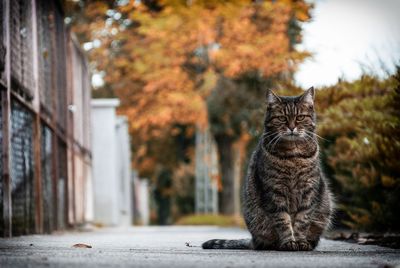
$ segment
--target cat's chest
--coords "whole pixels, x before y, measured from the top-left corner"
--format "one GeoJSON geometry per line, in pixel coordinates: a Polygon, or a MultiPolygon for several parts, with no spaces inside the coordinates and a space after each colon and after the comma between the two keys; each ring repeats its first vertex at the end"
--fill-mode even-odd
{"type": "Polygon", "coordinates": [[[295,190],[298,185],[297,184],[308,180],[309,177],[313,175],[318,167],[315,161],[306,160],[302,159],[298,160],[293,159],[291,160],[275,162],[269,161],[265,164],[264,168],[265,176],[270,177],[274,179],[286,181],[289,186],[295,190]]]}
{"type": "Polygon", "coordinates": [[[296,176],[286,181],[287,191],[287,198],[289,213],[296,213],[300,207],[302,207],[309,202],[313,198],[315,191],[317,178],[313,176],[306,176],[296,177],[296,176]]]}
{"type": "Polygon", "coordinates": [[[318,167],[314,165],[297,165],[289,168],[285,167],[280,167],[276,165],[267,172],[269,177],[268,182],[268,187],[265,189],[275,189],[271,193],[277,192],[280,194],[285,196],[287,206],[290,213],[296,213],[301,206],[305,203],[307,203],[310,198],[312,198],[313,190],[318,180],[318,167]]]}

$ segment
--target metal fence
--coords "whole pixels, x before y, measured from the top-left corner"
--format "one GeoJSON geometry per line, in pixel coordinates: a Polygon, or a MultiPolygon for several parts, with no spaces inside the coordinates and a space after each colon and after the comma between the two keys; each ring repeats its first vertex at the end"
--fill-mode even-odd
{"type": "Polygon", "coordinates": [[[41,0],[1,0],[0,5],[0,173],[2,179],[0,185],[0,236],[7,236],[34,233],[47,233],[85,222],[87,192],[86,186],[91,174],[90,131],[90,96],[89,75],[87,61],[78,44],[72,37],[65,25],[63,11],[59,1],[41,0]]]}
{"type": "Polygon", "coordinates": [[[210,213],[214,214],[218,213],[218,186],[219,174],[218,165],[217,146],[208,126],[206,129],[199,126],[196,128],[195,155],[195,213],[210,213]]]}

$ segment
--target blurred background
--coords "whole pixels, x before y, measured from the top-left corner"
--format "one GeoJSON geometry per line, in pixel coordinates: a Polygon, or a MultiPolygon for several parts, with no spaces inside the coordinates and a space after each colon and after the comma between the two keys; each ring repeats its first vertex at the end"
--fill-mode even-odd
{"type": "MultiPolygon", "coordinates": [[[[8,23],[2,25],[6,49],[13,41],[13,28],[20,35],[30,29],[5,14],[18,2],[17,14],[24,14],[24,3],[31,8],[33,41],[37,43],[37,70],[33,66],[33,80],[55,79],[50,89],[59,93],[65,83],[66,96],[50,95],[57,100],[50,107],[62,107],[58,115],[49,114],[50,123],[43,119],[45,125],[54,126],[48,131],[43,127],[40,137],[35,138],[33,125],[33,148],[36,140],[42,145],[38,150],[41,162],[32,160],[31,166],[18,160],[18,153],[9,159],[4,156],[2,192],[3,214],[3,233],[22,233],[50,231],[90,222],[97,226],[146,225],[201,225],[244,226],[241,216],[241,189],[250,155],[262,133],[266,91],[270,88],[280,95],[295,95],[312,86],[316,87],[316,105],[323,167],[336,197],[337,209],[334,228],[376,232],[399,232],[400,216],[397,210],[400,202],[400,101],[400,34],[398,30],[400,5],[398,1],[284,0],[265,1],[169,0],[131,0],[97,1],[70,0],[49,2],[33,1],[6,1],[2,8],[5,22],[10,18],[11,31],[6,31],[8,23]],[[45,160],[42,156],[59,154],[54,138],[58,136],[65,149],[65,159],[45,160]],[[14,207],[23,191],[25,199],[35,200],[35,207],[21,205],[23,213],[14,207]],[[65,140],[57,129],[64,112],[67,116],[65,127],[67,134],[65,140]],[[46,204],[54,213],[47,216],[46,204]],[[48,143],[54,145],[46,147],[46,135],[50,135],[48,143]],[[21,175],[11,171],[22,167],[21,175]],[[27,175],[33,187],[26,186],[27,175]]],[[[6,56],[2,110],[5,115],[13,112],[13,100],[31,105],[14,85],[13,56],[6,56]]],[[[36,84],[33,97],[33,117],[44,118],[41,114],[47,112],[41,83],[36,84]]],[[[12,116],[3,125],[3,145],[12,144],[12,116]]],[[[26,66],[26,53],[22,53],[19,65],[26,66]]],[[[18,150],[4,146],[3,152],[18,150]]]]}
{"type": "Polygon", "coordinates": [[[67,2],[68,20],[88,55],[92,72],[93,98],[115,97],[122,100],[117,113],[127,116],[131,138],[132,165],[140,177],[149,179],[152,191],[151,224],[168,224],[196,221],[210,223],[211,217],[184,217],[191,214],[207,214],[240,215],[240,190],[250,153],[261,133],[265,105],[264,96],[267,88],[273,88],[280,94],[289,95],[296,94],[311,86],[317,86],[317,104],[323,161],[325,171],[337,196],[338,212],[337,224],[354,228],[393,229],[400,227],[399,215],[395,210],[400,201],[399,178],[399,92],[394,90],[398,82],[394,76],[400,58],[399,19],[396,14],[400,9],[396,1],[343,1],[337,0],[313,1],[87,1],[67,2]]]}

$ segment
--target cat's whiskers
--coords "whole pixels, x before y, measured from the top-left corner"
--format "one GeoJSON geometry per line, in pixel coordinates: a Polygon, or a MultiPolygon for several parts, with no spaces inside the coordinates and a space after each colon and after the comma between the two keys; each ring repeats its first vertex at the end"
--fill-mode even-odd
{"type": "Polygon", "coordinates": [[[273,132],[271,133],[273,134],[269,134],[272,132],[267,132],[265,134],[264,132],[262,136],[265,138],[270,137],[274,135],[277,135],[279,133],[277,132],[273,132]]]}
{"type": "Polygon", "coordinates": [[[270,140],[268,144],[266,145],[266,149],[268,149],[271,144],[276,140],[280,138],[280,136],[277,132],[277,136],[276,136],[270,140]]]}
{"type": "Polygon", "coordinates": [[[321,140],[329,141],[329,140],[322,137],[315,133],[310,131],[305,130],[304,129],[305,133],[311,134],[317,137],[318,138],[323,139],[321,140]]]}
{"type": "Polygon", "coordinates": [[[279,141],[282,137],[283,136],[279,135],[277,140],[275,142],[271,149],[272,152],[275,148],[275,147],[279,141]]]}
{"type": "Polygon", "coordinates": [[[305,137],[304,135],[305,138],[315,142],[315,139],[310,135],[305,132],[304,131],[305,137]]]}

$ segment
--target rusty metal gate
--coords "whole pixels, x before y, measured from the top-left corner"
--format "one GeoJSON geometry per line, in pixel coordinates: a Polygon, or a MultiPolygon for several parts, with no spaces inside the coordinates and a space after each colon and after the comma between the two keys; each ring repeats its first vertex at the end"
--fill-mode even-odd
{"type": "MultiPolygon", "coordinates": [[[[85,56],[72,59],[78,48],[65,25],[63,12],[60,2],[56,0],[2,0],[0,5],[0,174],[2,179],[0,185],[0,236],[7,236],[34,233],[47,233],[80,223],[84,220],[78,213],[83,214],[75,207],[86,208],[82,202],[85,189],[77,189],[75,185],[77,181],[75,169],[76,159],[85,159],[85,164],[80,172],[84,174],[90,174],[90,142],[86,139],[76,136],[75,132],[88,133],[88,123],[90,102],[90,88],[81,85],[88,85],[89,78],[85,56]],[[80,107],[78,111],[68,110],[78,102],[80,107]],[[73,74],[75,67],[81,71],[80,75],[73,74]],[[86,96],[78,100],[75,96],[86,96]]],[[[81,185],[85,185],[84,181],[87,177],[79,178],[81,185]]]]}
{"type": "Polygon", "coordinates": [[[34,168],[33,145],[33,114],[16,100],[11,100],[11,153],[10,157],[11,167],[11,178],[12,214],[13,232],[16,234],[21,234],[34,232],[35,225],[34,218],[35,211],[34,188],[34,168]]]}

